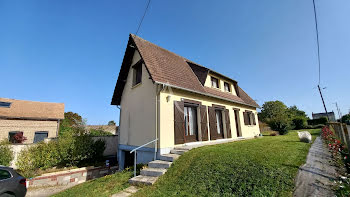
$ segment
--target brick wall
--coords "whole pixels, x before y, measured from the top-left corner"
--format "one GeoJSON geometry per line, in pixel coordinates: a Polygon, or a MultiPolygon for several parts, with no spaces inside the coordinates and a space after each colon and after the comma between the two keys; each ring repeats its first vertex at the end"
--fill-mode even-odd
{"type": "Polygon", "coordinates": [[[56,137],[58,125],[58,121],[48,121],[26,120],[12,120],[0,119],[0,141],[5,140],[3,139],[8,139],[9,133],[11,131],[21,131],[27,139],[24,143],[27,144],[33,143],[35,131],[47,131],[48,133],[48,137],[51,138],[56,137]]]}
{"type": "Polygon", "coordinates": [[[27,186],[28,188],[35,187],[56,186],[74,184],[85,182],[85,181],[94,179],[105,176],[110,174],[114,174],[118,169],[118,167],[114,166],[112,167],[87,167],[58,172],[45,174],[31,179],[27,179],[27,186]]]}

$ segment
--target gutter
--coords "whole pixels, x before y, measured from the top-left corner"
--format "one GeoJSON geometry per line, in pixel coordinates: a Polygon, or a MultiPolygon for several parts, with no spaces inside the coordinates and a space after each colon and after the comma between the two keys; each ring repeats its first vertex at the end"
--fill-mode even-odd
{"type": "Polygon", "coordinates": [[[157,84],[170,87],[178,89],[187,91],[195,93],[206,96],[216,98],[222,100],[239,104],[252,107],[257,108],[261,109],[259,108],[261,107],[257,107],[246,103],[235,101],[221,97],[210,94],[205,93],[193,90],[192,90],[185,88],[177,86],[164,83],[160,82],[154,82],[157,84]]]}

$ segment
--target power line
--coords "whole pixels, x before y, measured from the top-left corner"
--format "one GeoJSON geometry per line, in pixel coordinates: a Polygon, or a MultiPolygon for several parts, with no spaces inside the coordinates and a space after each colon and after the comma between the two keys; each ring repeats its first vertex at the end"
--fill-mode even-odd
{"type": "Polygon", "coordinates": [[[148,2],[145,10],[143,15],[139,24],[136,32],[135,35],[137,35],[142,24],[144,18],[146,14],[151,1],[152,0],[148,0],[148,2]]]}
{"type": "Polygon", "coordinates": [[[321,77],[321,69],[320,54],[319,39],[318,30],[317,15],[316,11],[315,0],[313,0],[314,15],[315,21],[316,32],[317,40],[318,57],[318,64],[319,74],[319,78],[318,85],[320,85],[321,77]]]}

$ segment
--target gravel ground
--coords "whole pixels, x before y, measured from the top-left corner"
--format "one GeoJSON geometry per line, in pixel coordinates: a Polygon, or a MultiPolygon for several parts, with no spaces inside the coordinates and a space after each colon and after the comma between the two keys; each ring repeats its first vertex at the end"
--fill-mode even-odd
{"type": "Polygon", "coordinates": [[[317,197],[324,196],[335,196],[334,191],[331,189],[334,185],[334,181],[337,176],[336,167],[332,165],[329,161],[332,160],[331,155],[327,148],[323,143],[321,137],[317,137],[310,149],[307,158],[306,164],[299,168],[299,171],[296,180],[296,188],[294,192],[294,196],[300,197],[309,196],[313,196],[317,197]]]}

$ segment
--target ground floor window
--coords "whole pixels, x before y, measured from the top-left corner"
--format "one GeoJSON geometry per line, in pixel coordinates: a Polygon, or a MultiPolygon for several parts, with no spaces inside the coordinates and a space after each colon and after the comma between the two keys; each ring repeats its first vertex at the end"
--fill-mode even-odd
{"type": "Polygon", "coordinates": [[[13,131],[9,132],[9,139],[8,137],[9,141],[9,142],[13,143],[17,143],[19,142],[15,139],[15,135],[19,133],[21,133],[23,136],[23,132],[19,131],[13,131]]]}
{"type": "Polygon", "coordinates": [[[39,132],[35,132],[34,139],[33,143],[37,143],[43,141],[44,141],[44,139],[48,137],[48,132],[46,131],[37,131],[39,132]]]}
{"type": "Polygon", "coordinates": [[[191,135],[195,135],[197,130],[197,111],[196,107],[189,106],[185,106],[184,109],[185,128],[185,135],[187,136],[191,135]]]}

